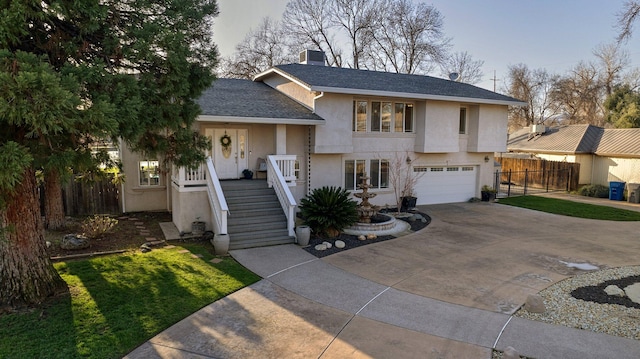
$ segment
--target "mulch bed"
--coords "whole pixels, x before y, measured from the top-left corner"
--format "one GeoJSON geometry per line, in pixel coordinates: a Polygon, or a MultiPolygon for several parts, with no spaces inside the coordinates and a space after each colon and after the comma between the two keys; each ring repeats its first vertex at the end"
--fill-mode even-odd
{"type": "MultiPolygon", "coordinates": [[[[374,239],[360,240],[359,241],[358,236],[341,233],[338,237],[332,238],[324,238],[312,235],[309,241],[309,246],[302,248],[311,254],[319,258],[325,257],[332,254],[342,252],[354,248],[391,239],[397,238],[397,236],[390,235],[380,236],[374,239]],[[341,249],[334,246],[328,249],[321,251],[315,250],[315,246],[326,241],[334,244],[337,239],[345,242],[345,247],[341,249]]],[[[409,223],[411,231],[415,232],[420,230],[429,225],[431,218],[425,213],[417,211],[410,211],[407,213],[418,214],[425,218],[426,222],[418,220],[411,220],[408,218],[398,218],[398,220],[403,220],[409,223]]],[[[394,210],[390,210],[386,213],[394,213],[394,210]]]]}

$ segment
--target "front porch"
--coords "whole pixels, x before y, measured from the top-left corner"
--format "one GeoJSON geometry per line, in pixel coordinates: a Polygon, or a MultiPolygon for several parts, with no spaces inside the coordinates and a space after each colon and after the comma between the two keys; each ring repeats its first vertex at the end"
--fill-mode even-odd
{"type": "Polygon", "coordinates": [[[173,167],[171,178],[172,220],[178,232],[182,235],[191,232],[192,221],[201,221],[206,223],[206,229],[217,234],[228,234],[230,238],[230,249],[245,248],[295,242],[295,210],[296,202],[289,188],[296,185],[296,155],[273,155],[266,158],[266,179],[242,180],[219,180],[212,158],[208,158],[200,167],[193,169],[173,167]]]}

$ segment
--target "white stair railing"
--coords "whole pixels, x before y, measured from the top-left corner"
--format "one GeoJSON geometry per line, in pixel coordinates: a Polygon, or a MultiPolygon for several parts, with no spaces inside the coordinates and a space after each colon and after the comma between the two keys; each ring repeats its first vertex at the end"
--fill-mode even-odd
{"type": "Polygon", "coordinates": [[[267,156],[267,180],[268,186],[274,188],[275,192],[287,218],[287,225],[289,236],[295,236],[295,212],[296,202],[289,188],[290,185],[280,169],[285,168],[285,173],[287,173],[289,178],[293,173],[293,179],[289,179],[295,184],[295,156],[275,155],[267,156]],[[279,167],[281,163],[284,167],[279,167]]]}
{"type": "Polygon", "coordinates": [[[182,189],[203,186],[207,184],[207,178],[206,174],[205,169],[206,164],[203,164],[198,167],[193,169],[189,169],[184,167],[179,167],[173,164],[172,175],[172,181],[178,188],[182,189]]]}
{"type": "Polygon", "coordinates": [[[205,163],[207,190],[209,201],[213,215],[213,221],[214,233],[219,234],[227,234],[227,219],[229,211],[220,183],[219,179],[217,176],[211,157],[208,157],[205,163]]]}

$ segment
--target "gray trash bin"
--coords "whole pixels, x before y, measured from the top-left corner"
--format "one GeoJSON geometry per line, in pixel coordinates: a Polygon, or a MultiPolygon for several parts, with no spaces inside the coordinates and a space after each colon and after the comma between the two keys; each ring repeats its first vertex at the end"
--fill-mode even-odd
{"type": "Polygon", "coordinates": [[[640,183],[628,183],[627,186],[627,194],[628,202],[631,203],[640,203],[640,183]]]}

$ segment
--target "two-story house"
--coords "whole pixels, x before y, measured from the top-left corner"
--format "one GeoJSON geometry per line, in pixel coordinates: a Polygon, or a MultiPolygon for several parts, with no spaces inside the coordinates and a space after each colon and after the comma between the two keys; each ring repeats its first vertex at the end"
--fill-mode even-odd
{"type": "MultiPolygon", "coordinates": [[[[426,76],[369,71],[324,66],[324,61],[279,65],[256,76],[253,80],[219,79],[198,99],[203,112],[197,122],[198,130],[211,139],[210,160],[199,170],[174,169],[165,175],[155,169],[159,159],[147,159],[125,151],[122,159],[128,179],[123,188],[124,211],[169,209],[178,230],[188,233],[190,224],[198,217],[217,233],[228,233],[231,237],[231,248],[251,245],[234,245],[234,231],[228,221],[239,216],[241,205],[228,203],[230,194],[240,192],[251,193],[247,186],[258,181],[225,181],[242,178],[245,168],[254,171],[256,177],[266,176],[268,186],[273,188],[286,218],[286,235],[292,237],[296,203],[313,189],[325,186],[339,186],[355,192],[362,173],[366,173],[377,196],[370,201],[375,204],[395,206],[396,199],[390,178],[398,158],[407,162],[410,171],[418,174],[414,192],[418,204],[462,202],[479,196],[481,185],[491,184],[494,165],[493,153],[506,151],[508,106],[524,105],[519,100],[467,84],[426,76]]],[[[300,57],[323,59],[323,53],[307,52],[300,57]]],[[[264,236],[276,237],[275,233],[264,232],[264,236]]]]}

